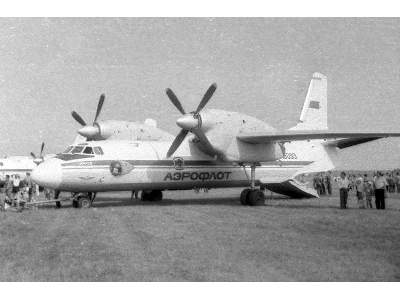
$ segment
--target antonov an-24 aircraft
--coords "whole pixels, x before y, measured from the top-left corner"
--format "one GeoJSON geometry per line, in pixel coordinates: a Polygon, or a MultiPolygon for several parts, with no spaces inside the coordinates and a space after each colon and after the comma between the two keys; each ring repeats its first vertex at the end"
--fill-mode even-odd
{"type": "Polygon", "coordinates": [[[152,141],[114,140],[90,141],[70,146],[62,153],[44,162],[33,171],[32,178],[40,185],[57,190],[73,192],[73,207],[90,207],[94,198],[90,195],[104,191],[142,191],[142,200],[162,200],[162,190],[180,190],[198,188],[244,187],[239,199],[243,205],[258,205],[264,203],[264,194],[258,187],[264,187],[275,192],[294,197],[312,197],[317,196],[316,192],[302,184],[295,178],[301,174],[331,170],[338,150],[355,145],[390,136],[400,136],[400,133],[382,132],[330,132],[327,127],[327,78],[319,73],[314,73],[307,94],[298,125],[288,130],[280,131],[262,121],[242,113],[213,109],[203,109],[211,98],[216,89],[216,83],[210,86],[195,111],[187,112],[171,89],[166,90],[168,98],[183,115],[175,122],[181,129],[175,139],[168,141],[152,141]]]}

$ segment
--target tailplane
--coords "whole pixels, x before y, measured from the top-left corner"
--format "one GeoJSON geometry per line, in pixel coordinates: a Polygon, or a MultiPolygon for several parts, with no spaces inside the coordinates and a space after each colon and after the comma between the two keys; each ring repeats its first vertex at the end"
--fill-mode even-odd
{"type": "Polygon", "coordinates": [[[298,124],[289,130],[328,130],[328,123],[327,96],[327,77],[320,73],[314,73],[311,80],[306,97],[302,110],[298,124]]]}

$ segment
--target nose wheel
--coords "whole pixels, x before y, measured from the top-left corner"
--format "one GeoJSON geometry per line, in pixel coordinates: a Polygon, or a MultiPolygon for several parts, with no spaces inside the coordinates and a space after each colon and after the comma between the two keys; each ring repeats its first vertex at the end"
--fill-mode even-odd
{"type": "Polygon", "coordinates": [[[265,204],[265,196],[263,192],[259,189],[256,188],[255,181],[255,172],[256,164],[251,164],[251,169],[250,188],[247,188],[242,191],[240,197],[240,202],[242,205],[257,206],[261,206],[265,204]]]}
{"type": "Polygon", "coordinates": [[[79,194],[74,196],[72,202],[72,206],[75,208],[90,208],[92,205],[95,197],[90,193],[87,194],[79,194]]]}

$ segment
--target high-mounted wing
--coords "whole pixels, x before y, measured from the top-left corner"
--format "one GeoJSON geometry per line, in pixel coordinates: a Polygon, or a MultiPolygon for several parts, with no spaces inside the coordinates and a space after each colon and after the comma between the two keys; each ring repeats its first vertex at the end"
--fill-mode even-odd
{"type": "Polygon", "coordinates": [[[337,147],[341,149],[375,140],[382,138],[393,137],[400,137],[400,132],[347,132],[343,131],[339,132],[325,131],[274,131],[276,132],[260,133],[251,133],[241,134],[236,137],[243,142],[254,144],[259,144],[275,142],[288,142],[292,141],[324,139],[328,140],[325,144],[337,147]]]}

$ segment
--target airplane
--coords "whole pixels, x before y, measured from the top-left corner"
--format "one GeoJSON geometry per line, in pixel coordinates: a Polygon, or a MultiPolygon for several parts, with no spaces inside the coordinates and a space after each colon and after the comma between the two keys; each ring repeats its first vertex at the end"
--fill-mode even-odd
{"type": "Polygon", "coordinates": [[[33,171],[32,178],[39,184],[53,189],[74,192],[72,199],[74,207],[91,207],[93,200],[92,193],[111,191],[126,191],[141,190],[141,200],[146,201],[161,201],[163,190],[178,190],[207,188],[243,187],[239,201],[243,205],[263,205],[265,198],[263,188],[296,198],[303,197],[318,197],[316,191],[301,184],[296,178],[307,173],[327,171],[333,169],[340,149],[383,138],[400,136],[399,132],[355,132],[351,131],[333,132],[328,130],[327,121],[327,77],[319,73],[314,73],[305,100],[299,122],[294,128],[281,131],[262,121],[242,113],[215,109],[204,109],[217,88],[217,84],[212,84],[203,97],[195,111],[187,113],[178,98],[170,88],[165,91],[169,99],[182,115],[175,123],[182,129],[173,141],[133,141],[128,139],[102,140],[92,140],[76,145],[69,146],[65,151],[46,161],[33,171]]]}

